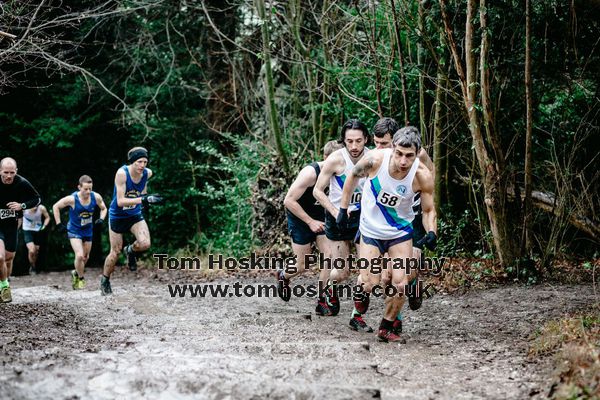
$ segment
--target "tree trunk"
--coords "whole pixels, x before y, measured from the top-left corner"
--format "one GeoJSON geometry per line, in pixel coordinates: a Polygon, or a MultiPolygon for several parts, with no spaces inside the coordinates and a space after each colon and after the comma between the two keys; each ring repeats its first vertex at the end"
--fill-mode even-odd
{"type": "MultiPolygon", "coordinates": [[[[440,211],[443,176],[443,167],[442,144],[441,140],[442,136],[442,105],[444,102],[444,96],[446,83],[445,74],[443,70],[444,65],[438,64],[437,78],[436,81],[437,83],[435,95],[435,101],[433,139],[433,158],[435,174],[434,189],[434,202],[437,215],[441,215],[441,209],[440,211]]],[[[443,43],[443,33],[440,31],[440,43],[443,43]]]]}
{"type": "Polygon", "coordinates": [[[425,106],[425,76],[424,53],[422,42],[424,39],[424,11],[420,0],[418,3],[418,22],[419,38],[417,44],[417,62],[419,70],[419,123],[422,140],[423,143],[426,143],[427,134],[427,130],[425,106]]]}
{"type": "Polygon", "coordinates": [[[269,25],[270,18],[267,18],[264,0],[255,0],[257,9],[259,16],[262,21],[261,29],[262,35],[262,53],[265,70],[265,89],[267,110],[270,124],[275,140],[278,153],[281,160],[284,171],[289,175],[290,171],[286,153],[282,141],[282,136],[277,113],[275,102],[274,85],[271,64],[270,48],[269,25]]]}
{"type": "Polygon", "coordinates": [[[526,0],[526,10],[525,14],[526,26],[525,49],[525,82],[526,104],[526,134],[525,157],[525,169],[524,173],[525,195],[523,206],[522,256],[529,253],[531,248],[530,218],[531,208],[532,184],[532,153],[531,149],[532,141],[532,124],[533,124],[531,68],[531,27],[530,12],[531,14],[530,0],[526,0]]]}
{"type": "MultiPolygon", "coordinates": [[[[490,90],[487,74],[487,53],[488,49],[485,38],[481,45],[481,60],[483,81],[477,81],[477,62],[473,47],[474,35],[473,19],[476,11],[476,0],[467,0],[467,7],[465,41],[465,58],[466,74],[463,68],[453,35],[446,9],[447,0],[440,0],[443,22],[448,42],[460,82],[469,122],[469,128],[473,141],[473,145],[484,187],[485,204],[494,244],[500,263],[505,266],[513,264],[516,259],[516,245],[512,231],[512,221],[508,212],[508,206],[506,196],[506,186],[503,179],[504,169],[503,156],[496,133],[493,129],[493,114],[484,112],[484,121],[486,125],[486,132],[489,146],[493,149],[492,153],[488,152],[485,139],[481,127],[478,107],[478,87],[482,88],[481,94],[485,97],[489,96],[490,90]]],[[[486,28],[485,0],[481,0],[480,22],[486,28]]],[[[487,32],[482,28],[482,39],[486,36],[487,32]]]]}
{"type": "Polygon", "coordinates": [[[381,73],[379,65],[379,57],[377,53],[377,23],[376,6],[375,2],[372,3],[371,12],[372,12],[370,25],[371,35],[371,43],[369,47],[371,53],[372,63],[374,64],[375,72],[375,79],[376,77],[375,85],[377,105],[377,109],[379,118],[382,118],[384,115],[383,107],[381,97],[382,86],[381,79],[381,73]]]}
{"type": "MultiPolygon", "coordinates": [[[[303,42],[300,33],[300,29],[303,17],[300,0],[289,0],[292,30],[296,49],[304,61],[301,66],[306,84],[306,88],[309,97],[308,101],[310,105],[315,105],[317,101],[315,97],[316,89],[316,79],[317,73],[313,73],[313,67],[310,62],[310,51],[303,42]]],[[[319,135],[319,124],[317,112],[317,107],[311,106],[311,118],[310,118],[313,137],[313,141],[314,155],[319,159],[322,147],[319,135]]]]}
{"type": "Polygon", "coordinates": [[[407,125],[409,124],[408,108],[408,104],[406,84],[405,72],[401,38],[396,8],[394,0],[391,0],[392,12],[393,16],[398,56],[400,72],[400,77],[402,94],[404,113],[404,124],[407,125]]]}

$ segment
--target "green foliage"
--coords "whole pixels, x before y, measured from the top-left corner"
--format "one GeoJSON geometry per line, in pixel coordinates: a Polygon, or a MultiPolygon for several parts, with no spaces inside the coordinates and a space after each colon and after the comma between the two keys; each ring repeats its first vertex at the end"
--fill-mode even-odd
{"type": "Polygon", "coordinates": [[[264,157],[256,143],[229,136],[229,139],[233,140],[237,150],[235,154],[225,155],[213,146],[204,144],[195,146],[197,151],[210,155],[216,160],[213,169],[224,178],[212,184],[207,184],[200,196],[204,203],[212,205],[207,210],[206,218],[211,221],[210,226],[199,239],[200,246],[210,251],[233,256],[239,256],[246,255],[255,245],[252,232],[252,223],[251,188],[256,179],[256,174],[259,168],[259,161],[264,157]]]}
{"type": "Polygon", "coordinates": [[[490,251],[488,246],[486,237],[477,236],[478,227],[470,209],[464,209],[462,213],[458,214],[453,213],[451,208],[445,205],[442,211],[442,216],[438,216],[438,242],[437,251],[440,256],[465,257],[490,258],[490,251]]]}
{"type": "MultiPolygon", "coordinates": [[[[279,162],[271,159],[272,142],[264,101],[260,32],[251,3],[236,0],[177,3],[122,0],[114,3],[114,14],[56,29],[58,55],[96,75],[123,103],[90,81],[64,71],[34,69],[26,71],[27,85],[9,89],[0,106],[1,152],[18,158],[20,171],[36,185],[48,205],[73,190],[79,174],[88,173],[107,202],[111,199],[115,170],[124,163],[127,149],[139,144],[151,151],[150,167],[155,173],[148,190],[165,194],[168,204],[148,210],[154,250],[174,250],[186,246],[238,256],[261,244],[252,235],[252,188],[263,165],[279,162]]],[[[404,66],[401,72],[391,2],[351,2],[325,8],[319,3],[300,2],[299,35],[310,56],[297,48],[287,3],[271,3],[270,29],[277,112],[283,130],[284,148],[296,166],[320,157],[323,141],[338,137],[340,124],[350,117],[361,118],[370,128],[381,113],[404,121],[401,76],[405,77],[409,121],[416,126],[422,118],[431,135],[439,59],[442,72],[448,79],[442,110],[442,134],[448,169],[444,174],[445,203],[439,221],[439,255],[490,258],[494,257],[482,200],[483,192],[455,72],[446,41],[440,41],[441,15],[437,1],[425,10],[423,30],[418,29],[418,2],[395,2],[404,66]],[[419,115],[419,79],[424,80],[425,115],[419,115]]],[[[589,203],[576,209],[597,210],[597,198],[586,193],[597,193],[600,182],[592,160],[600,151],[597,138],[600,111],[597,42],[599,27],[586,2],[552,2],[533,2],[534,172],[536,189],[558,192],[563,186],[561,176],[575,177],[572,190],[589,203]]],[[[525,114],[523,77],[524,63],[523,4],[510,0],[487,4],[494,129],[498,134],[512,184],[522,185],[525,114]]],[[[448,9],[459,53],[464,53],[465,2],[450,3],[448,9]]],[[[514,274],[527,282],[537,279],[533,271],[514,267],[514,274]]],[[[57,262],[69,251],[54,242],[57,262]]],[[[538,218],[538,237],[543,243],[545,220],[538,218]]],[[[19,68],[18,63],[4,63],[3,73],[19,68]]],[[[481,31],[476,30],[474,54],[478,55],[481,31]]],[[[83,9],[94,2],[74,2],[73,9],[83,9]]],[[[18,2],[8,2],[4,11],[11,12],[18,2]]],[[[555,250],[570,248],[561,241],[555,250]]],[[[264,191],[281,191],[270,185],[264,191]]]]}

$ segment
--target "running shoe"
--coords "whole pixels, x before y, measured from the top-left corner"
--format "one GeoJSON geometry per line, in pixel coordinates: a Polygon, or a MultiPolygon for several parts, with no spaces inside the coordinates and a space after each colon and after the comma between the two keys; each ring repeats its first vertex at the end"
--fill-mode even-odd
{"type": "Polygon", "coordinates": [[[125,253],[127,257],[127,261],[129,270],[132,271],[136,271],[137,269],[137,260],[135,252],[133,250],[132,245],[128,245],[125,249],[125,253]]]}
{"type": "Polygon", "coordinates": [[[78,290],[79,288],[79,282],[80,280],[78,274],[76,270],[74,270],[71,272],[72,282],[72,286],[73,290],[78,290]]]}
{"type": "Polygon", "coordinates": [[[399,335],[401,332],[402,334],[402,320],[400,320],[396,319],[393,323],[393,327],[392,332],[397,335],[399,335]]]}
{"type": "Polygon", "coordinates": [[[104,296],[113,294],[112,293],[112,291],[110,282],[109,278],[108,278],[103,275],[101,277],[100,287],[101,293],[104,296]]]}
{"type": "Polygon", "coordinates": [[[78,285],[78,289],[84,289],[86,285],[86,283],[85,279],[79,279],[78,285]]]}
{"type": "Polygon", "coordinates": [[[356,316],[352,317],[349,323],[350,329],[354,330],[355,331],[360,331],[369,333],[373,332],[373,329],[369,326],[367,324],[363,319],[362,316],[356,316]]]}
{"type": "Polygon", "coordinates": [[[285,271],[281,270],[277,272],[277,276],[278,284],[277,289],[279,297],[284,301],[288,302],[290,300],[291,296],[290,280],[285,278],[284,276],[284,272],[285,271]]]}
{"type": "Polygon", "coordinates": [[[405,343],[405,339],[400,336],[396,334],[391,330],[383,329],[379,329],[377,337],[378,337],[379,341],[384,342],[394,342],[405,343]]]}
{"type": "Polygon", "coordinates": [[[4,303],[8,303],[12,301],[11,289],[10,287],[7,287],[0,289],[0,302],[4,303]]]}
{"type": "Polygon", "coordinates": [[[315,311],[316,314],[322,316],[333,316],[332,312],[326,302],[320,302],[320,300],[317,304],[315,311]]]}
{"type": "Polygon", "coordinates": [[[362,314],[366,313],[368,309],[370,302],[370,295],[363,293],[361,299],[357,301],[355,301],[355,306],[358,312],[362,314]]]}
{"type": "Polygon", "coordinates": [[[331,312],[331,316],[337,316],[339,313],[340,309],[340,305],[339,298],[337,294],[333,288],[329,288],[326,292],[325,300],[326,300],[327,305],[331,312]]]}

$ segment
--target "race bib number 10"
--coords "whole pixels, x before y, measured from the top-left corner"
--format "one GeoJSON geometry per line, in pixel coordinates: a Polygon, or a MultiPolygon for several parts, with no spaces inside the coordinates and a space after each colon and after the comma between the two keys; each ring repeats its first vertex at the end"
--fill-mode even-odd
{"type": "Polygon", "coordinates": [[[0,219],[13,218],[17,217],[16,216],[16,214],[15,210],[9,209],[0,209],[0,219]]]}
{"type": "Polygon", "coordinates": [[[350,204],[357,204],[361,202],[362,194],[363,193],[359,191],[354,191],[350,200],[350,204]]]}

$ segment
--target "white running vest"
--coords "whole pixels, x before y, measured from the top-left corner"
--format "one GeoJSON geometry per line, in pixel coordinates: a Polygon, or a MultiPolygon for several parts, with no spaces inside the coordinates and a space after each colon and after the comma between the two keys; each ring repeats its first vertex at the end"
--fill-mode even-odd
{"type": "Polygon", "coordinates": [[[411,188],[419,165],[419,161],[417,157],[404,179],[398,180],[390,176],[389,169],[393,149],[385,149],[384,157],[381,165],[375,176],[366,180],[361,204],[360,233],[373,239],[388,240],[400,238],[413,233],[412,222],[415,215],[413,208],[415,194],[411,188]]]}
{"type": "Polygon", "coordinates": [[[42,212],[39,206],[35,212],[30,209],[24,210],[23,215],[23,222],[22,229],[26,231],[40,231],[43,225],[42,220],[42,212]]]}
{"type": "MultiPolygon", "coordinates": [[[[340,208],[343,186],[347,176],[349,176],[355,165],[352,161],[349,153],[345,147],[339,151],[341,151],[345,161],[345,168],[341,175],[334,175],[330,178],[329,191],[328,197],[331,203],[338,209],[340,208]]],[[[359,182],[352,195],[349,204],[348,211],[351,212],[360,209],[360,205],[362,196],[362,191],[366,178],[360,178],[359,182]]],[[[363,157],[370,150],[365,147],[364,150],[363,157]]]]}

